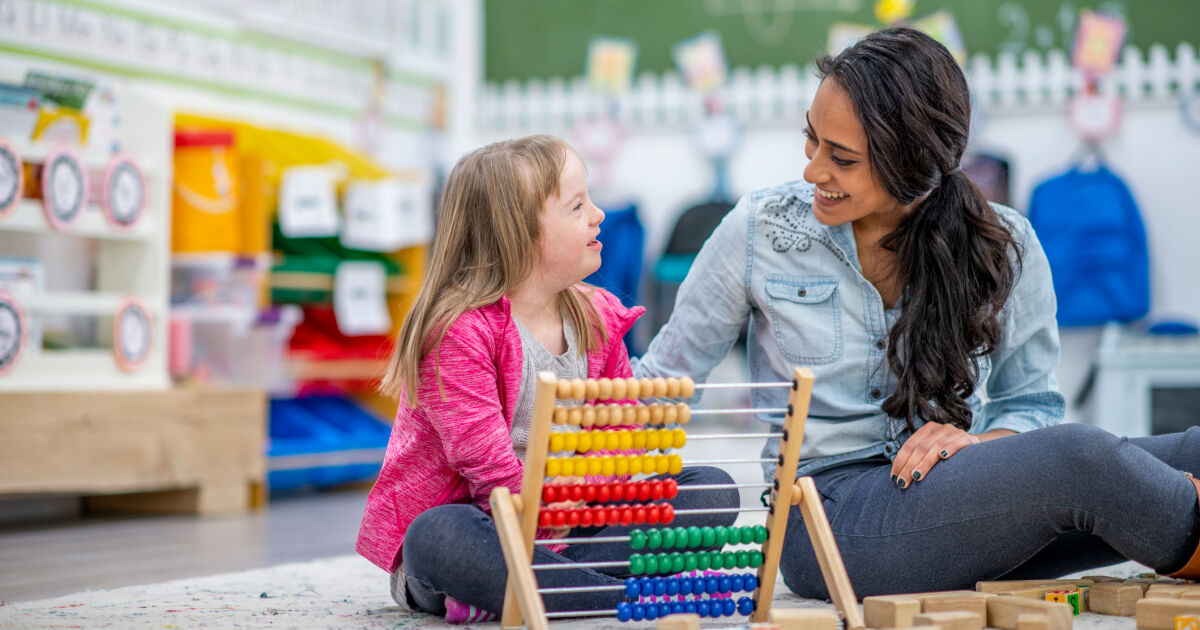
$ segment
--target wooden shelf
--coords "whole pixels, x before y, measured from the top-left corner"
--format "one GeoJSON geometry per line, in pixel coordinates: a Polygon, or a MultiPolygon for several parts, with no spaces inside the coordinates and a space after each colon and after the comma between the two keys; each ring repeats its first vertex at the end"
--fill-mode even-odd
{"type": "Polygon", "coordinates": [[[76,314],[106,316],[114,316],[124,294],[80,291],[65,291],[63,292],[28,293],[15,294],[16,298],[28,312],[38,314],[76,314]]]}
{"type": "Polygon", "coordinates": [[[149,363],[136,372],[124,372],[119,369],[112,350],[104,348],[83,348],[66,350],[28,349],[23,353],[12,371],[0,377],[0,392],[16,392],[129,391],[165,389],[170,385],[165,366],[155,365],[154,356],[149,363]]]}
{"type": "MultiPolygon", "coordinates": [[[[289,289],[334,291],[334,275],[326,273],[317,273],[295,272],[272,272],[270,278],[271,286],[275,288],[289,289]]],[[[386,285],[389,294],[406,294],[415,293],[419,285],[417,281],[405,273],[404,275],[388,277],[386,285]]]]}
{"type": "Polygon", "coordinates": [[[88,203],[71,229],[65,232],[60,232],[51,227],[45,217],[42,201],[35,199],[22,199],[10,213],[0,217],[0,231],[9,231],[33,233],[59,234],[76,237],[150,243],[156,238],[157,227],[154,223],[158,217],[149,212],[129,230],[116,229],[108,223],[98,205],[88,203]]]}
{"type": "Polygon", "coordinates": [[[288,360],[285,366],[285,371],[288,377],[300,380],[361,380],[380,379],[385,375],[390,361],[386,359],[332,359],[328,360],[312,359],[300,359],[294,358],[288,360]]]}

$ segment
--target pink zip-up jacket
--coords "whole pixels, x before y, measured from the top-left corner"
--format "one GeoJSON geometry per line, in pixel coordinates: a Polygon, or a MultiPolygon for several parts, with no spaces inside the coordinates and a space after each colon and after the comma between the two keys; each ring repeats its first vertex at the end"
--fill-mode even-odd
{"type": "MultiPolygon", "coordinates": [[[[368,497],[356,545],[357,552],[389,573],[396,570],[405,533],[414,519],[428,508],[449,503],[473,503],[490,514],[489,497],[493,488],[501,485],[518,494],[523,476],[523,463],[515,454],[510,435],[521,382],[523,357],[520,336],[512,317],[508,298],[463,314],[450,326],[439,347],[440,374],[445,397],[440,394],[434,372],[434,351],[422,361],[418,406],[409,409],[402,396],[381,471],[368,497]]],[[[623,378],[633,375],[622,338],[645,309],[641,306],[626,309],[613,294],[598,288],[580,288],[592,292],[591,298],[609,334],[602,349],[588,354],[588,378],[623,378]]]]}

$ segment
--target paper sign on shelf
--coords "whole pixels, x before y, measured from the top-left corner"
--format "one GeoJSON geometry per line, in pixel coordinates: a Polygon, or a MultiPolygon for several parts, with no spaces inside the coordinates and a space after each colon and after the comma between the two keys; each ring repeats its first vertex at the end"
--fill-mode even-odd
{"type": "Polygon", "coordinates": [[[630,40],[608,37],[594,37],[588,46],[586,74],[589,86],[596,92],[612,96],[619,96],[628,91],[632,82],[637,53],[636,45],[630,40]]]}
{"type": "Polygon", "coordinates": [[[1088,77],[1098,77],[1106,75],[1115,66],[1127,29],[1127,24],[1121,17],[1098,13],[1085,9],[1081,13],[1076,33],[1072,54],[1072,63],[1088,77]]]}
{"type": "Polygon", "coordinates": [[[727,63],[720,35],[713,31],[708,31],[676,44],[672,50],[673,57],[690,88],[703,94],[709,93],[721,87],[727,81],[727,63]]]}
{"type": "Polygon", "coordinates": [[[372,251],[390,251],[432,241],[432,227],[430,191],[426,182],[407,182],[396,180],[354,181],[347,188],[344,200],[345,224],[340,240],[343,245],[350,248],[372,251]]]}
{"type": "Polygon", "coordinates": [[[284,236],[290,238],[320,237],[336,235],[339,227],[334,170],[328,167],[320,166],[299,166],[286,169],[282,175],[279,209],[280,228],[284,236]]]}
{"type": "Polygon", "coordinates": [[[339,264],[335,275],[334,298],[334,313],[340,333],[348,336],[387,334],[391,331],[392,324],[386,301],[386,271],[382,264],[368,261],[348,261],[339,264]]]}

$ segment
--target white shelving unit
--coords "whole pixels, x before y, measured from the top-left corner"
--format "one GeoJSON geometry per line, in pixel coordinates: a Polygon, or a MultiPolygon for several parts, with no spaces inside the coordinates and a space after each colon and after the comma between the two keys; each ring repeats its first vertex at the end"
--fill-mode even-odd
{"type": "MultiPolygon", "coordinates": [[[[13,292],[29,319],[61,315],[98,317],[102,326],[110,326],[122,297],[135,296],[147,307],[152,318],[152,340],[147,359],[134,372],[122,369],[110,348],[43,349],[26,342],[15,368],[0,377],[0,392],[166,391],[170,384],[167,365],[167,323],[169,298],[170,190],[173,126],[170,112],[128,87],[121,92],[124,151],[133,155],[145,174],[146,202],[141,219],[129,230],[110,226],[93,196],[69,231],[59,232],[46,221],[40,200],[24,199],[8,215],[0,217],[0,256],[12,254],[17,245],[29,246],[28,238],[59,241],[39,252],[64,247],[94,251],[95,277],[87,289],[51,286],[39,293],[13,292]]],[[[89,147],[77,151],[91,180],[101,177],[110,155],[104,151],[89,147]]],[[[33,143],[21,138],[8,138],[25,161],[41,162],[54,145],[47,143],[33,143]]],[[[47,271],[63,262],[47,255],[39,259],[47,271]]],[[[111,333],[102,330],[101,339],[111,338],[111,333]]]]}

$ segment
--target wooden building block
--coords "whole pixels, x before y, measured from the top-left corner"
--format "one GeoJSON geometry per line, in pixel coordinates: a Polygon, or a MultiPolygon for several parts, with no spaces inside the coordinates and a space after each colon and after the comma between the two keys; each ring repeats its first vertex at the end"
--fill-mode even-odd
{"type": "Polygon", "coordinates": [[[1044,600],[1046,592],[1060,588],[1058,587],[1034,587],[1014,590],[1010,591],[1002,591],[994,593],[997,595],[1021,597],[1038,600],[1044,600]]]}
{"type": "Polygon", "coordinates": [[[700,620],[698,614],[672,614],[659,620],[656,626],[656,630],[699,630],[700,626],[700,620]]]}
{"type": "Polygon", "coordinates": [[[1140,630],[1176,630],[1175,621],[1177,617],[1191,617],[1200,616],[1200,600],[1165,598],[1141,598],[1136,604],[1136,627],[1140,630]]]}
{"type": "Polygon", "coordinates": [[[1145,594],[1145,597],[1155,597],[1178,598],[1182,592],[1187,587],[1180,585],[1155,583],[1150,585],[1145,594]]]}
{"type": "Polygon", "coordinates": [[[916,597],[908,599],[902,599],[897,596],[872,596],[863,599],[863,613],[866,626],[870,628],[904,628],[911,627],[915,616],[922,612],[922,600],[916,597]]]}
{"type": "Polygon", "coordinates": [[[1105,582],[1092,585],[1089,590],[1089,605],[1092,612],[1109,615],[1126,616],[1134,616],[1136,602],[1143,597],[1143,590],[1139,584],[1126,584],[1122,582],[1105,582]]]}
{"type": "Polygon", "coordinates": [[[1046,615],[1034,613],[1025,613],[1017,615],[1016,625],[1015,630],[1049,630],[1049,621],[1046,615]]]}
{"type": "Polygon", "coordinates": [[[983,630],[985,617],[973,612],[957,611],[947,611],[945,612],[935,612],[923,613],[914,617],[914,626],[938,625],[945,630],[983,630]]]}
{"type": "Polygon", "coordinates": [[[1071,606],[1073,615],[1078,615],[1080,611],[1080,598],[1078,590],[1053,590],[1047,592],[1045,596],[1045,600],[1051,602],[1063,603],[1071,606]]]}
{"type": "Polygon", "coordinates": [[[782,609],[772,608],[769,614],[769,620],[781,630],[837,630],[840,624],[839,614],[833,609],[797,608],[782,609]]]}
{"type": "Polygon", "coordinates": [[[987,620],[987,597],[953,597],[928,597],[923,600],[922,612],[926,613],[943,612],[967,612],[979,615],[982,620],[987,620]]]}
{"type": "Polygon", "coordinates": [[[1064,588],[1072,588],[1084,585],[1091,585],[1094,581],[1084,578],[1067,580],[1028,580],[1006,581],[989,581],[977,582],[976,590],[980,592],[999,592],[1020,590],[1029,588],[1042,587],[1050,588],[1056,586],[1064,588]]]}
{"type": "Polygon", "coordinates": [[[1200,630],[1200,617],[1194,616],[1177,616],[1175,619],[1175,630],[1200,630]]]}
{"type": "Polygon", "coordinates": [[[1032,613],[1045,615],[1049,624],[1049,630],[1072,630],[1073,616],[1070,606],[1063,604],[1016,597],[997,596],[987,599],[988,611],[987,625],[1005,630],[1015,630],[1018,616],[1024,614],[1032,613]]]}

